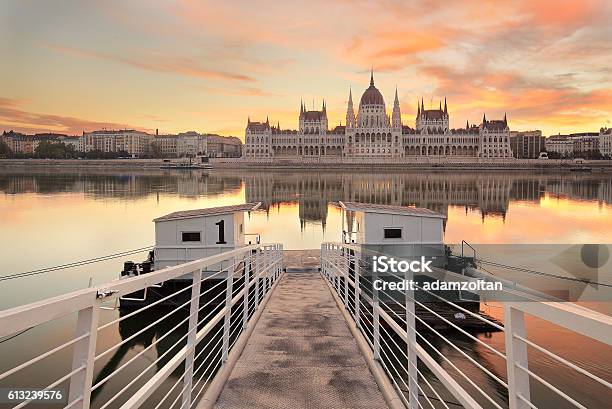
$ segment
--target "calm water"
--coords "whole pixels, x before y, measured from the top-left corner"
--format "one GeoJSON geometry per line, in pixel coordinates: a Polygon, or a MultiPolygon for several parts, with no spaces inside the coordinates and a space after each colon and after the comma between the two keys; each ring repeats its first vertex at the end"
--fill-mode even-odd
{"type": "MultiPolygon", "coordinates": [[[[454,243],[464,240],[475,243],[610,243],[612,235],[612,178],[605,174],[502,173],[495,171],[471,172],[410,173],[261,171],[246,172],[228,171],[196,172],[61,170],[12,171],[3,169],[0,174],[0,276],[86,259],[154,244],[153,218],[173,211],[241,203],[248,201],[261,201],[263,210],[251,213],[246,222],[246,232],[261,234],[263,242],[282,242],[286,249],[317,249],[322,241],[339,241],[341,236],[341,213],[331,202],[342,200],[426,207],[447,215],[445,242],[454,243]]],[[[86,286],[91,278],[94,284],[116,279],[124,259],[142,260],[143,254],[17,280],[0,282],[0,310],[86,286]]],[[[576,336],[569,337],[563,330],[531,319],[527,330],[534,340],[607,379],[612,380],[612,354],[610,348],[576,336]]],[[[611,398],[610,391],[568,370],[560,371],[548,358],[536,356],[533,367],[542,375],[589,407],[607,407],[611,398]]],[[[0,345],[0,370],[44,351],[41,336],[58,346],[71,336],[73,322],[67,318],[53,329],[39,328],[0,345]]],[[[505,376],[505,363],[468,339],[457,339],[469,353],[486,362],[490,371],[505,376]]],[[[568,406],[534,381],[532,391],[541,401],[539,406],[560,408],[568,406]]],[[[480,371],[471,369],[467,363],[459,367],[473,374],[474,380],[502,400],[503,392],[480,371]]],[[[154,333],[147,339],[130,344],[124,355],[100,363],[97,373],[112,360],[112,365],[126,361],[158,334],[154,333]]],[[[101,344],[112,345],[124,336],[119,328],[103,336],[101,344]]],[[[503,351],[503,334],[488,334],[481,337],[503,351]]],[[[68,372],[54,361],[47,368],[59,376],[68,372]]],[[[493,305],[482,307],[492,316],[501,316],[500,309],[493,305]]],[[[116,311],[103,311],[102,323],[116,318],[116,311]]],[[[158,350],[145,354],[148,363],[157,358],[158,350]]],[[[451,356],[459,355],[441,343],[436,344],[451,356]]],[[[609,305],[592,305],[600,311],[609,311],[609,305]]],[[[37,374],[28,379],[36,385],[41,374],[37,374]]],[[[126,371],[127,379],[136,372],[126,371]]]]}

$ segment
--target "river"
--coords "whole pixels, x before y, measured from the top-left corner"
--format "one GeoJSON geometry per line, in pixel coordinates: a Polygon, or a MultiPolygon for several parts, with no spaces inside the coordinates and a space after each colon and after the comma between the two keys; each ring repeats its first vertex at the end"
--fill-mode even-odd
{"type": "MultiPolygon", "coordinates": [[[[320,247],[321,242],[341,240],[341,212],[333,203],[339,200],[425,207],[446,215],[445,242],[458,244],[462,240],[483,244],[539,243],[608,243],[612,241],[612,178],[607,174],[484,171],[422,172],[275,171],[257,170],[248,171],[216,170],[210,172],[146,170],[122,171],[83,169],[34,168],[30,170],[2,169],[0,176],[0,276],[88,259],[154,244],[154,218],[174,211],[251,202],[262,202],[261,210],[251,213],[246,219],[245,232],[260,234],[263,242],[283,242],[285,249],[311,249],[320,247]]],[[[145,252],[132,256],[18,279],[0,282],[0,310],[30,302],[117,278],[124,260],[131,259],[138,261],[145,258],[145,252]]],[[[534,337],[564,357],[589,369],[606,379],[612,379],[612,354],[610,348],[578,337],[564,339],[565,330],[542,325],[532,319],[527,327],[534,337]]],[[[71,320],[52,328],[40,328],[0,344],[0,373],[38,351],[43,352],[42,338],[59,342],[72,332],[71,320]]],[[[564,389],[587,407],[608,407],[610,391],[565,368],[562,373],[547,357],[536,358],[536,367],[545,375],[555,378],[564,389]]],[[[491,371],[505,373],[505,365],[467,341],[458,338],[471,353],[489,361],[491,371]]],[[[534,382],[532,393],[540,396],[541,407],[567,407],[565,403],[534,382]]],[[[483,339],[503,350],[503,334],[483,334],[483,339]]],[[[122,335],[118,330],[107,336],[105,343],[118,342],[122,335]]],[[[135,342],[121,363],[143,347],[135,342]]],[[[105,310],[101,321],[110,321],[118,313],[105,310]]],[[[483,306],[493,317],[500,314],[493,305],[483,306]]],[[[504,393],[492,384],[489,388],[503,401],[504,393]]],[[[473,379],[485,384],[492,383],[481,373],[473,379]]],[[[58,357],[45,364],[50,371],[56,367],[58,357]]],[[[605,303],[595,308],[609,313],[610,305],[605,303]]],[[[153,360],[158,352],[150,351],[147,359],[153,360]]]]}

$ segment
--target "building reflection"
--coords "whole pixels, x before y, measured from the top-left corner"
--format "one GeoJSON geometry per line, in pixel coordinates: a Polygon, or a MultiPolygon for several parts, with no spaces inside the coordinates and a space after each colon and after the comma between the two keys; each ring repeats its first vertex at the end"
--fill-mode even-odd
{"type": "Polygon", "coordinates": [[[468,211],[479,211],[483,219],[488,216],[505,218],[510,202],[530,202],[537,205],[546,194],[555,197],[562,197],[574,200],[586,200],[612,204],[612,179],[589,175],[500,173],[502,172],[442,173],[421,174],[417,173],[369,173],[273,173],[243,174],[247,201],[261,201],[265,209],[287,202],[297,203],[302,225],[311,222],[321,223],[325,227],[329,202],[348,201],[395,205],[424,207],[447,215],[449,207],[463,207],[468,211]]]}
{"type": "Polygon", "coordinates": [[[126,200],[136,200],[145,198],[153,194],[164,194],[180,196],[213,196],[236,192],[240,190],[242,186],[241,178],[224,175],[220,177],[197,171],[158,171],[154,170],[132,171],[69,171],[63,170],[60,172],[5,172],[0,175],[0,191],[9,194],[32,193],[50,194],[68,192],[83,192],[86,196],[96,199],[112,198],[126,200]]]}
{"type": "Polygon", "coordinates": [[[537,205],[544,196],[580,201],[597,201],[599,205],[612,204],[612,180],[604,174],[544,173],[525,173],[484,170],[480,172],[431,172],[427,173],[409,172],[384,172],[377,173],[336,171],[316,172],[299,171],[217,170],[211,172],[146,170],[137,171],[103,170],[63,170],[43,171],[6,170],[0,176],[0,191],[6,194],[33,193],[49,194],[71,192],[80,192],[94,199],[112,198],[122,200],[139,200],[154,195],[173,195],[183,197],[211,197],[238,192],[244,187],[246,201],[261,201],[263,209],[268,210],[289,204],[298,206],[301,228],[309,224],[320,224],[325,228],[328,216],[328,203],[341,200],[396,205],[424,207],[447,215],[450,207],[463,207],[467,211],[479,211],[482,217],[505,217],[511,202],[526,202],[537,205]]]}

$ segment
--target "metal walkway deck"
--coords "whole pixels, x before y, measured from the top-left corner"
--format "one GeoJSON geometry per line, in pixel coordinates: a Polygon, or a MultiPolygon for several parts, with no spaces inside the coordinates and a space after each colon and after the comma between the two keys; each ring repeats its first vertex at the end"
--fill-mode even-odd
{"type": "Polygon", "coordinates": [[[243,352],[236,364],[217,402],[216,408],[283,408],[365,408],[370,409],[387,407],[382,395],[326,284],[318,272],[286,273],[272,295],[243,352]]]}

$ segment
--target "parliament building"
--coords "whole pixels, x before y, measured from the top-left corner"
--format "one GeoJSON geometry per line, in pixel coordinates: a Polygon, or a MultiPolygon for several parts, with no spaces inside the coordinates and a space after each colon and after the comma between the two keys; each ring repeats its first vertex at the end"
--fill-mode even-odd
{"type": "Polygon", "coordinates": [[[479,126],[467,123],[465,128],[449,129],[449,114],[446,99],[440,103],[438,109],[425,109],[422,98],[418,105],[414,129],[402,124],[399,98],[396,90],[391,116],[387,113],[384,98],[375,85],[372,72],[369,86],[362,95],[356,115],[353,106],[352,91],[349,95],[345,124],[329,129],[325,100],[320,111],[307,109],[302,102],[300,109],[298,130],[288,130],[270,124],[269,118],[264,122],[254,122],[248,119],[245,135],[243,157],[247,159],[283,159],[316,157],[323,158],[366,158],[377,159],[411,157],[504,158],[512,158],[509,138],[510,134],[506,116],[500,120],[487,120],[485,114],[479,126]]]}

